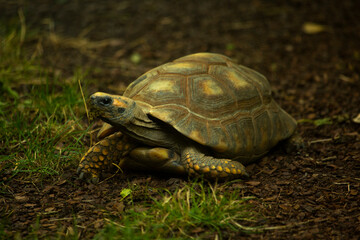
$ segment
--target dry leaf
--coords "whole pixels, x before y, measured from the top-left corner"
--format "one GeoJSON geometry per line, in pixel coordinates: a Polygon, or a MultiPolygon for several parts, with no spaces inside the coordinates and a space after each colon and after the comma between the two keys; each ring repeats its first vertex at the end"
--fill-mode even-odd
{"type": "Polygon", "coordinates": [[[32,208],[36,206],[38,204],[34,204],[28,203],[23,205],[25,206],[23,207],[27,207],[32,208]]]}
{"type": "Polygon", "coordinates": [[[302,25],[302,29],[304,33],[309,34],[316,34],[322,32],[327,31],[327,27],[324,25],[322,25],[310,22],[306,22],[302,25]]]}
{"type": "Polygon", "coordinates": [[[360,124],[360,112],[356,117],[352,119],[354,123],[356,123],[360,124]]]}
{"type": "Polygon", "coordinates": [[[14,197],[16,201],[21,202],[25,202],[29,200],[30,199],[26,196],[19,195],[15,195],[14,197]]]}
{"type": "Polygon", "coordinates": [[[355,81],[355,80],[351,78],[341,74],[339,77],[340,79],[341,80],[345,82],[352,83],[356,82],[355,81]]]}
{"type": "Polygon", "coordinates": [[[45,209],[45,212],[51,212],[56,208],[52,207],[49,207],[45,209]]]}
{"type": "Polygon", "coordinates": [[[252,186],[256,186],[260,184],[262,182],[256,181],[249,181],[245,182],[245,183],[252,186]]]}

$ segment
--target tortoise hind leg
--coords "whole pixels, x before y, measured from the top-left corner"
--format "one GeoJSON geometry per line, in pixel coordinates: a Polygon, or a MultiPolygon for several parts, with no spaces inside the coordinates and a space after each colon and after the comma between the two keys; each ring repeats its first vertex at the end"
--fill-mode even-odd
{"type": "Polygon", "coordinates": [[[246,171],[244,166],[239,162],[228,159],[220,159],[205,155],[193,148],[188,147],[184,149],[181,156],[181,161],[187,170],[191,175],[204,175],[204,177],[212,179],[218,179],[241,178],[245,178],[249,176],[246,171]]]}

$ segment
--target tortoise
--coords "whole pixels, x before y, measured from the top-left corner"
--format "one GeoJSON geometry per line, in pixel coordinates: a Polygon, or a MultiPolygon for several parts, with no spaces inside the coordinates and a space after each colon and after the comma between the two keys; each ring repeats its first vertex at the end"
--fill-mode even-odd
{"type": "Polygon", "coordinates": [[[182,57],[148,71],[129,85],[122,96],[98,92],[90,96],[89,103],[92,116],[100,118],[105,122],[98,135],[101,140],[88,150],[80,162],[78,172],[81,178],[85,178],[96,183],[104,170],[113,165],[161,172],[178,175],[200,175],[210,179],[244,178],[248,176],[244,166],[260,158],[280,141],[289,138],[296,128],[296,121],[273,100],[269,83],[263,75],[247,67],[239,65],[224,55],[212,53],[198,53],[182,57]]]}

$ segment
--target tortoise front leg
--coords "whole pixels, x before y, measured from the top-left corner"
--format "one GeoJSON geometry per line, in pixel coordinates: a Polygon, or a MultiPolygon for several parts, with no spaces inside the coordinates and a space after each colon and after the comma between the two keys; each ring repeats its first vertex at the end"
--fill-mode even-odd
{"type": "Polygon", "coordinates": [[[249,176],[246,171],[244,166],[239,162],[228,159],[220,159],[209,156],[207,156],[193,148],[189,147],[183,150],[181,157],[181,161],[191,176],[192,175],[202,175],[207,178],[214,179],[242,178],[245,178],[249,176]]]}
{"type": "Polygon", "coordinates": [[[124,158],[132,149],[136,147],[135,143],[133,143],[120,132],[116,132],[100,141],[90,148],[80,161],[77,171],[80,179],[84,178],[88,181],[94,183],[98,183],[101,176],[101,172],[104,170],[110,169],[115,163],[121,167],[120,160],[124,158]]]}

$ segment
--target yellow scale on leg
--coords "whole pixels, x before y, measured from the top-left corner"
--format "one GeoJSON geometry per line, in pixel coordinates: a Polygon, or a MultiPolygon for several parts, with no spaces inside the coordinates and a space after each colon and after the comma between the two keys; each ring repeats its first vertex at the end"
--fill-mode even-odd
{"type": "Polygon", "coordinates": [[[81,172],[80,178],[84,178],[84,174],[91,174],[91,181],[96,182],[98,181],[102,170],[112,167],[113,163],[119,165],[120,160],[129,153],[130,150],[136,146],[131,144],[125,136],[118,132],[111,135],[100,141],[95,145],[91,147],[81,160],[79,165],[78,172],[81,172]]]}
{"type": "Polygon", "coordinates": [[[245,175],[246,177],[246,172],[244,167],[241,163],[227,159],[218,159],[210,156],[206,156],[203,154],[198,153],[191,149],[185,151],[185,156],[186,166],[190,174],[194,175],[198,174],[206,176],[210,176],[212,178],[233,178],[237,177],[241,175],[245,175]]]}

